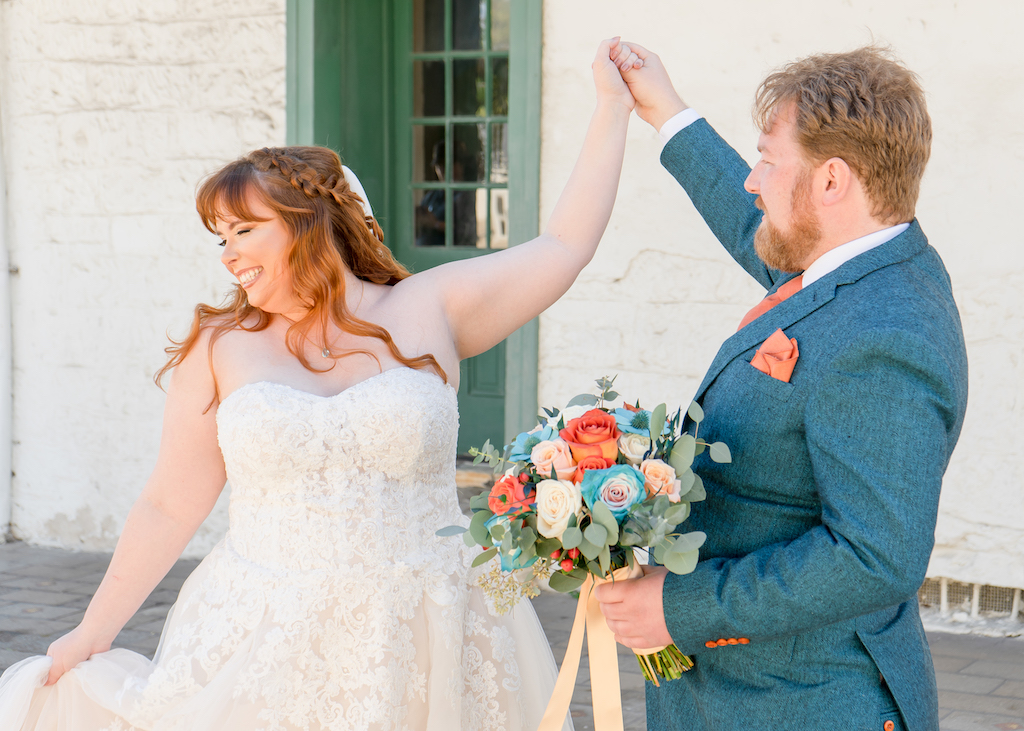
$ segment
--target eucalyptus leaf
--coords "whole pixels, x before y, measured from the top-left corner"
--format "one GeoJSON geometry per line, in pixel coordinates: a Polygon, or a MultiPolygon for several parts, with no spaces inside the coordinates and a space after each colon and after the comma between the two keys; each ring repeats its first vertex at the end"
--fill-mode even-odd
{"type": "Polygon", "coordinates": [[[703,545],[706,539],[706,534],[700,531],[693,532],[681,535],[674,541],[668,553],[687,553],[695,551],[703,545]]]}
{"type": "Polygon", "coordinates": [[[657,563],[662,564],[664,560],[664,557],[667,551],[666,547],[661,542],[653,547],[653,554],[654,558],[657,563]]]}
{"type": "Polygon", "coordinates": [[[681,501],[672,505],[666,512],[665,517],[666,521],[674,525],[678,525],[686,520],[690,512],[690,507],[689,503],[685,501],[681,501]]]}
{"type": "Polygon", "coordinates": [[[603,574],[607,574],[610,567],[610,548],[606,545],[599,554],[598,559],[603,574]]]}
{"type": "Polygon", "coordinates": [[[473,461],[473,465],[478,465],[483,461],[485,456],[483,452],[477,452],[475,457],[473,461]]]}
{"type": "Polygon", "coordinates": [[[568,550],[579,546],[583,540],[583,532],[577,527],[568,527],[563,533],[561,541],[562,547],[568,550]]]}
{"type": "Polygon", "coordinates": [[[526,563],[532,559],[537,555],[536,550],[536,544],[532,543],[526,544],[520,543],[521,549],[521,553],[518,560],[522,563],[526,563]]]}
{"type": "Polygon", "coordinates": [[[701,455],[705,451],[707,444],[701,441],[697,441],[695,448],[695,456],[701,455]]]}
{"type": "Polygon", "coordinates": [[[731,454],[727,445],[722,442],[715,442],[709,446],[709,455],[712,460],[717,463],[731,463],[731,454]]]}
{"type": "Polygon", "coordinates": [[[469,502],[471,509],[476,510],[489,510],[489,495],[485,492],[472,496],[469,502]]]}
{"type": "Polygon", "coordinates": [[[604,547],[604,544],[598,545],[589,541],[584,537],[583,541],[579,544],[579,549],[581,552],[587,559],[592,560],[596,559],[604,547]]]}
{"type": "Polygon", "coordinates": [[[569,528],[576,528],[578,525],[578,516],[574,513],[569,516],[567,524],[569,528]]]}
{"type": "Polygon", "coordinates": [[[501,523],[497,523],[489,528],[489,533],[492,538],[497,541],[502,541],[506,536],[506,529],[501,523]]]}
{"type": "Polygon", "coordinates": [[[605,546],[609,535],[607,530],[603,525],[593,522],[584,531],[584,538],[591,543],[598,546],[605,546]]]}
{"type": "Polygon", "coordinates": [[[588,572],[596,576],[602,575],[601,569],[599,563],[592,560],[587,562],[587,568],[588,572]]]}
{"type": "Polygon", "coordinates": [[[586,578],[581,578],[559,571],[557,571],[551,575],[548,581],[550,588],[558,592],[566,593],[580,589],[586,578]]]}
{"type": "Polygon", "coordinates": [[[605,503],[597,501],[591,511],[592,519],[606,530],[609,538],[618,535],[618,522],[605,503]]]}
{"type": "Polygon", "coordinates": [[[686,412],[692,421],[700,423],[705,417],[703,409],[696,401],[692,401],[686,412]]]}
{"type": "Polygon", "coordinates": [[[696,480],[696,476],[691,468],[687,468],[682,472],[677,472],[677,477],[680,482],[680,489],[679,493],[680,497],[686,495],[692,488],[696,480]]]}
{"type": "Polygon", "coordinates": [[[579,394],[568,402],[567,407],[578,406],[595,406],[598,402],[598,398],[591,394],[579,394]]]}
{"type": "Polygon", "coordinates": [[[525,548],[526,545],[532,545],[536,543],[537,535],[533,529],[527,526],[523,528],[518,539],[521,547],[525,548]]]}
{"type": "Polygon", "coordinates": [[[462,536],[464,542],[467,547],[472,547],[478,544],[473,537],[471,532],[467,530],[462,536]]]}
{"type": "Polygon", "coordinates": [[[550,557],[556,550],[560,551],[563,547],[560,541],[555,538],[550,538],[548,539],[542,539],[537,542],[537,554],[543,557],[550,557]]]}
{"type": "Polygon", "coordinates": [[[471,520],[469,530],[477,543],[482,544],[487,540],[489,536],[486,523],[493,515],[490,511],[482,510],[475,513],[471,520]]]}
{"type": "Polygon", "coordinates": [[[450,525],[436,531],[435,535],[442,537],[447,537],[464,534],[467,530],[465,527],[456,525],[450,525]]]}
{"type": "Polygon", "coordinates": [[[613,401],[619,398],[620,394],[612,390],[609,390],[603,394],[604,398],[609,401],[613,401]]]}
{"type": "Polygon", "coordinates": [[[494,557],[497,553],[497,548],[489,548],[477,556],[472,562],[471,567],[477,567],[485,563],[494,557]]]}
{"type": "Polygon", "coordinates": [[[706,499],[706,493],[703,482],[699,475],[695,475],[695,480],[693,485],[687,495],[687,500],[690,502],[698,502],[706,499]]]}
{"type": "Polygon", "coordinates": [[[687,553],[667,553],[664,558],[664,561],[660,561],[670,572],[677,574],[687,574],[691,572],[695,569],[698,562],[698,551],[695,550],[687,553]]]}
{"type": "Polygon", "coordinates": [[[696,442],[693,436],[689,434],[682,434],[676,441],[669,459],[669,463],[675,470],[679,474],[691,467],[696,453],[696,442]]]}
{"type": "Polygon", "coordinates": [[[650,438],[653,444],[661,435],[664,429],[667,410],[666,404],[662,403],[655,407],[650,417],[649,430],[650,438]]]}

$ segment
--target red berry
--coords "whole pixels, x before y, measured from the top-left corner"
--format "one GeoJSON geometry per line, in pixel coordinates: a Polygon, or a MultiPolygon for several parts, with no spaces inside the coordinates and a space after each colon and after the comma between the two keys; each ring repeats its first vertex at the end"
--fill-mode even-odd
{"type": "Polygon", "coordinates": [[[551,558],[556,559],[560,558],[562,551],[558,549],[551,553],[551,558]]]}
{"type": "Polygon", "coordinates": [[[529,482],[529,477],[526,472],[519,474],[519,479],[522,483],[526,484],[525,483],[529,482]]]}
{"type": "Polygon", "coordinates": [[[580,552],[578,548],[573,548],[568,550],[568,556],[573,559],[580,557],[580,552]]]}
{"type": "Polygon", "coordinates": [[[569,558],[561,560],[560,565],[561,569],[565,572],[569,572],[573,570],[574,564],[573,560],[569,558]]]}

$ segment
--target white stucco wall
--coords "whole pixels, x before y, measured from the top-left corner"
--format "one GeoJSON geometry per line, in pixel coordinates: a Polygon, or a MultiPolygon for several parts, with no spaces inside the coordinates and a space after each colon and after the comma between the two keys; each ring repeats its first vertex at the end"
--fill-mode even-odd
{"type": "MultiPolygon", "coordinates": [[[[40,544],[95,550],[112,548],[128,510],[152,469],[158,445],[163,397],[151,378],[164,360],[165,333],[184,334],[197,301],[219,302],[229,283],[213,236],[203,229],[194,211],[193,194],[200,177],[254,147],[285,142],[285,0],[90,0],[6,0],[0,4],[3,55],[0,107],[9,199],[8,249],[19,274],[12,278],[14,371],[13,523],[15,536],[40,544]]],[[[193,555],[204,553],[225,528],[224,499],[187,549],[193,555]]]]}
{"type": "MultiPolygon", "coordinates": [[[[922,226],[950,270],[971,357],[970,405],[963,433],[944,485],[930,575],[1001,586],[1024,587],[1024,324],[1020,314],[1024,284],[1024,250],[1018,215],[1024,136],[1019,121],[1024,111],[1024,59],[1018,51],[1017,31],[1024,22],[1024,5],[1017,3],[941,3],[912,0],[817,2],[810,0],[715,3],[650,0],[629,6],[604,0],[560,0],[544,3],[541,220],[546,221],[575,159],[594,103],[589,67],[599,39],[620,34],[659,53],[680,91],[750,163],[756,160],[756,133],[748,115],[754,90],[767,71],[790,60],[819,51],[846,50],[873,41],[889,43],[922,78],[934,124],[934,145],[917,212],[922,226]]],[[[660,167],[658,135],[640,120],[633,118],[616,210],[598,255],[566,297],[541,317],[540,402],[555,405],[590,387],[592,377],[617,374],[620,393],[649,402],[688,403],[722,341],[764,293],[721,249],[674,180],[660,167]]]]}

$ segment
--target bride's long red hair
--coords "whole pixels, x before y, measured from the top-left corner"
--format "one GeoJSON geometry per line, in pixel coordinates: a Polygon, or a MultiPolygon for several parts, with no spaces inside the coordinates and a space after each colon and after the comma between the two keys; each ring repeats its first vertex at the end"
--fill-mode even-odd
{"type": "MultiPolygon", "coordinates": [[[[247,201],[252,194],[280,217],[293,238],[287,260],[296,297],[308,307],[305,316],[291,325],[287,332],[287,347],[306,369],[320,373],[305,356],[303,344],[315,327],[320,342],[327,343],[330,323],[352,335],[379,338],[397,361],[410,368],[432,367],[447,382],[446,375],[431,353],[408,359],[399,351],[387,329],[353,316],[346,305],[344,272],[346,268],[358,278],[378,284],[394,284],[411,275],[383,244],[383,234],[375,219],[364,214],[361,198],[352,190],[344,176],[339,156],[328,148],[299,146],[259,149],[231,163],[204,179],[197,192],[196,208],[206,228],[216,234],[216,220],[227,214],[244,221],[258,221],[247,201]]],[[[209,344],[211,363],[214,343],[224,333],[236,328],[256,333],[269,326],[272,316],[249,303],[244,289],[236,284],[220,307],[197,304],[188,335],[164,349],[170,358],[154,377],[159,386],[162,377],[186,358],[205,328],[212,328],[209,344]]],[[[361,348],[342,355],[361,353],[377,358],[372,352],[361,348]]]]}

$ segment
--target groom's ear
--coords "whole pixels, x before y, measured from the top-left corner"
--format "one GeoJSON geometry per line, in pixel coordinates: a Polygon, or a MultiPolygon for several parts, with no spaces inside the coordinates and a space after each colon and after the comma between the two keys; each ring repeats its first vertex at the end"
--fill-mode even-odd
{"type": "Polygon", "coordinates": [[[839,204],[847,199],[854,187],[859,187],[859,182],[849,165],[846,161],[838,157],[834,157],[827,160],[816,169],[814,176],[817,180],[815,186],[820,194],[820,201],[823,206],[831,206],[839,204]]]}

